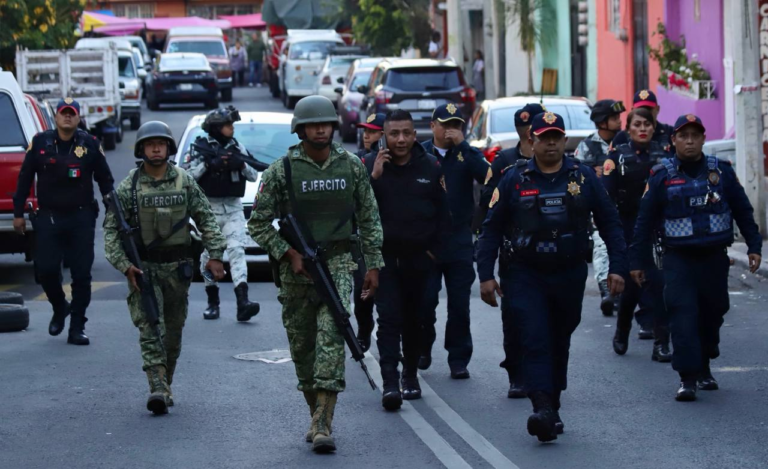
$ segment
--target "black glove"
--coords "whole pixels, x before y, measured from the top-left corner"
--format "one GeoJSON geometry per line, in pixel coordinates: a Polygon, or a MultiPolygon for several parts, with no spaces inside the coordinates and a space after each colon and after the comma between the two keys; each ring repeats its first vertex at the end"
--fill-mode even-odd
{"type": "Polygon", "coordinates": [[[220,171],[224,170],[226,166],[226,162],[220,157],[217,157],[207,162],[207,167],[213,171],[220,171]]]}

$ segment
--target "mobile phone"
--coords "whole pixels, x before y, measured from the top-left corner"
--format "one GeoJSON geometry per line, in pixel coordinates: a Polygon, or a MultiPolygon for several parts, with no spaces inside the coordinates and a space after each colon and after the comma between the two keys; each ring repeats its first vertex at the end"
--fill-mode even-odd
{"type": "Polygon", "coordinates": [[[387,148],[386,138],[387,137],[383,136],[379,139],[378,145],[379,143],[379,149],[382,149],[386,150],[387,148]]]}

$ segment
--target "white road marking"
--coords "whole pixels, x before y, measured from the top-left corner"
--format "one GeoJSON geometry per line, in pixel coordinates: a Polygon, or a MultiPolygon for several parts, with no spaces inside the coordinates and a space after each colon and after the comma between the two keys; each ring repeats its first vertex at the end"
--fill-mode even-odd
{"type": "Polygon", "coordinates": [[[743,372],[764,371],[768,371],[768,367],[715,367],[710,371],[717,372],[743,372]]]}

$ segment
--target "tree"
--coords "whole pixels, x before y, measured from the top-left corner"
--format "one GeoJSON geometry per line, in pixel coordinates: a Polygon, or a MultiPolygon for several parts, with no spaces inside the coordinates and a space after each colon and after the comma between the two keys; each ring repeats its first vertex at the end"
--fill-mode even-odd
{"type": "Polygon", "coordinates": [[[357,3],[356,8],[352,8],[352,20],[354,36],[362,42],[369,45],[374,53],[383,56],[399,55],[401,51],[413,45],[425,52],[427,47],[431,30],[428,17],[429,0],[359,0],[359,2],[350,1],[346,3],[357,3]]]}
{"type": "Polygon", "coordinates": [[[547,0],[506,0],[508,20],[509,24],[517,24],[521,50],[526,53],[528,69],[528,94],[534,94],[533,77],[533,58],[536,51],[536,46],[548,44],[551,35],[542,35],[543,31],[556,31],[552,25],[553,11],[547,0]]]}

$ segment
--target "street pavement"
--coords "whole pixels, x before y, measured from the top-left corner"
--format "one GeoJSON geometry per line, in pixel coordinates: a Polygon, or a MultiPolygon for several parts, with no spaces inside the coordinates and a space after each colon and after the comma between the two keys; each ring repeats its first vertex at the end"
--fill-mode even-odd
{"type": "MultiPolygon", "coordinates": [[[[673,398],[678,382],[670,366],[650,361],[652,342],[638,340],[633,332],[628,355],[616,356],[610,347],[616,319],[603,317],[598,310],[599,295],[592,277],[588,281],[582,323],[573,336],[568,389],[563,396],[562,416],[566,431],[555,443],[543,445],[525,431],[530,402],[506,399],[506,373],[497,366],[503,358],[500,312],[481,303],[477,282],[473,288],[471,303],[475,351],[470,367],[471,380],[451,381],[443,347],[435,347],[433,367],[420,374],[425,398],[407,403],[396,413],[386,413],[380,405],[380,393],[372,391],[355,361],[347,360],[347,391],[340,396],[333,427],[339,451],[335,455],[315,456],[303,439],[310,420],[290,361],[266,362],[234,359],[236,355],[278,350],[271,358],[284,357],[288,346],[274,284],[251,282],[251,297],[261,302],[261,313],[248,323],[236,323],[232,284],[222,284],[222,318],[204,322],[205,294],[201,283],[192,285],[182,353],[173,387],[176,404],[167,417],[153,417],[145,408],[148,386],[141,368],[138,335],[127,312],[125,279],[105,261],[99,220],[93,293],[86,333],[92,338],[88,348],[66,345],[66,333],[54,338],[46,334],[51,311],[40,287],[34,284],[32,268],[21,256],[0,256],[0,289],[23,292],[31,317],[28,331],[0,335],[0,468],[291,468],[328,467],[351,468],[624,468],[765,468],[768,463],[768,405],[765,400],[768,378],[765,301],[768,288],[763,278],[749,275],[740,263],[733,267],[730,275],[731,308],[722,331],[721,357],[712,364],[722,390],[700,393],[696,403],[676,403],[673,398]]],[[[201,107],[172,106],[153,112],[143,110],[143,121],[164,120],[179,138],[190,116],[205,112],[201,107]]],[[[234,105],[244,111],[287,111],[263,89],[236,89],[234,105]]],[[[126,131],[124,142],[106,156],[118,181],[134,166],[133,147],[136,132],[126,131]]],[[[442,343],[446,308],[444,290],[438,314],[438,345],[442,343]]],[[[380,384],[375,348],[366,361],[380,384]]]]}

